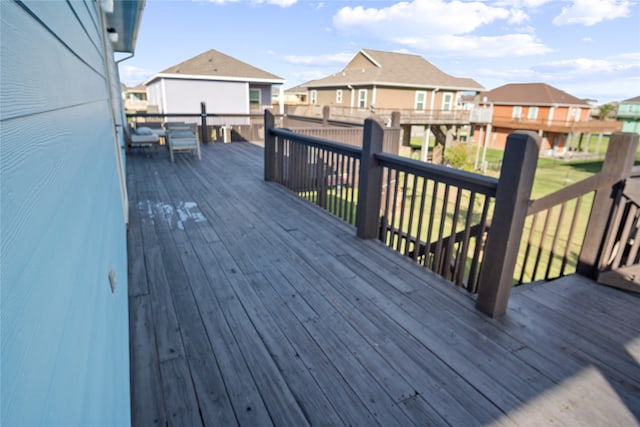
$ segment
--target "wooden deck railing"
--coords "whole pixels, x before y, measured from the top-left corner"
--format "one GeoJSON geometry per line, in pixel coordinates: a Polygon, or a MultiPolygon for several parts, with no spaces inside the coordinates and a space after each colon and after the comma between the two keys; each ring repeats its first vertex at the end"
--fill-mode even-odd
{"type": "Polygon", "coordinates": [[[274,116],[265,111],[265,131],[265,180],[277,182],[351,224],[355,224],[358,189],[358,180],[360,169],[361,149],[352,146],[305,135],[297,134],[288,130],[274,128],[274,116]]]}
{"type": "Polygon", "coordinates": [[[255,141],[264,139],[264,126],[263,113],[248,114],[214,113],[207,113],[206,106],[203,102],[200,113],[173,113],[169,114],[151,113],[145,113],[127,114],[127,118],[132,124],[153,127],[162,127],[168,122],[181,122],[197,124],[200,138],[202,143],[215,142],[248,141],[255,141]]]}
{"type": "Polygon", "coordinates": [[[362,149],[314,137],[297,134],[274,126],[274,116],[265,111],[265,180],[277,182],[351,223],[355,220],[357,236],[367,239],[379,239],[394,249],[419,261],[424,265],[472,291],[478,293],[478,308],[491,315],[503,314],[511,286],[516,256],[529,199],[538,153],[537,135],[517,132],[509,137],[504,164],[499,180],[439,166],[428,165],[382,151],[384,132],[382,127],[373,120],[365,120],[362,149]],[[496,225],[487,233],[486,224],[491,215],[496,225]]]}
{"type": "Polygon", "coordinates": [[[633,248],[640,243],[631,233],[636,233],[637,214],[634,206],[638,203],[637,180],[632,168],[637,146],[637,135],[616,133],[611,137],[602,170],[595,175],[531,202],[527,212],[527,219],[525,223],[525,236],[520,246],[515,278],[517,284],[543,280],[550,280],[577,272],[595,278],[599,272],[636,262],[638,250],[633,248]],[[580,261],[584,265],[578,268],[580,261]]]}

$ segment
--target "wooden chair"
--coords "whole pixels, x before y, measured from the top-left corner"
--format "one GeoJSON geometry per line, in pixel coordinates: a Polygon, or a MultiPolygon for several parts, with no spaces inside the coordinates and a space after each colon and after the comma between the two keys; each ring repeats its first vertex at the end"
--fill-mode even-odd
{"type": "Polygon", "coordinates": [[[166,126],[166,142],[168,146],[172,164],[174,161],[174,153],[177,152],[190,151],[197,155],[199,160],[201,160],[201,155],[200,146],[196,124],[189,124],[167,123],[166,126]]]}

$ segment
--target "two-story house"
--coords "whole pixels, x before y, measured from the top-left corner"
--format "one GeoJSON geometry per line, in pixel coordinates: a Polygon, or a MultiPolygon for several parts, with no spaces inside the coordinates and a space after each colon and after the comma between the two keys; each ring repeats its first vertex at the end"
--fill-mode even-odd
{"type": "Polygon", "coordinates": [[[146,88],[142,83],[134,87],[123,87],[123,91],[124,107],[126,112],[128,113],[147,112],[147,92],[146,88]]]}
{"type": "Polygon", "coordinates": [[[563,155],[568,149],[580,146],[582,137],[586,135],[589,140],[594,133],[602,136],[603,133],[619,130],[620,126],[617,122],[591,120],[591,104],[568,93],[544,83],[513,83],[501,86],[490,91],[479,94],[477,103],[479,107],[489,108],[493,111],[491,124],[486,126],[476,126],[474,139],[480,143],[493,148],[504,148],[508,134],[516,130],[528,130],[537,132],[542,138],[541,153],[548,155],[563,155]]]}
{"type": "Polygon", "coordinates": [[[640,95],[620,102],[617,111],[617,119],[623,123],[623,132],[634,132],[640,134],[640,95]]]}
{"type": "Polygon", "coordinates": [[[362,48],[342,70],[329,76],[306,83],[309,103],[334,107],[344,107],[352,109],[377,111],[381,109],[405,110],[421,112],[435,110],[450,112],[458,109],[463,94],[479,92],[483,87],[471,78],[462,78],[449,75],[418,55],[381,51],[362,48]]]}
{"type": "MultiPolygon", "coordinates": [[[[149,106],[157,106],[157,110],[163,114],[199,112],[201,102],[205,102],[208,113],[247,114],[253,111],[257,112],[271,106],[272,94],[276,85],[281,92],[285,80],[275,75],[220,52],[212,49],[178,64],[170,67],[153,76],[144,83],[147,88],[149,106]]],[[[278,98],[283,99],[282,95],[278,98]]]]}

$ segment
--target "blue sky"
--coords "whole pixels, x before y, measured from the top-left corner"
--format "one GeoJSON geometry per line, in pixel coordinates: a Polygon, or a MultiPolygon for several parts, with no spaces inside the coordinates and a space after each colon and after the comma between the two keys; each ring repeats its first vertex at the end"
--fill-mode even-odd
{"type": "Polygon", "coordinates": [[[333,0],[319,1],[287,0],[147,0],[134,57],[120,64],[121,81],[130,86],[140,83],[152,75],[210,49],[214,49],[284,78],[286,88],[339,71],[362,48],[419,54],[450,75],[473,78],[488,90],[507,83],[520,82],[545,82],[581,98],[595,99],[602,103],[621,100],[640,95],[640,7],[637,2],[626,0],[495,0],[458,1],[440,0],[386,1],[333,0]]]}

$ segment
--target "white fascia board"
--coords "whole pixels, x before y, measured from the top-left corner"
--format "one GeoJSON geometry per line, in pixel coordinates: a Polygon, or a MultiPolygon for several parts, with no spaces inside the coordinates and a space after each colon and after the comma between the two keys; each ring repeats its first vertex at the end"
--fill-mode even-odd
{"type": "Polygon", "coordinates": [[[483,90],[483,88],[461,87],[452,87],[437,85],[427,85],[427,86],[416,84],[390,83],[391,82],[373,82],[369,81],[367,82],[347,82],[326,84],[310,85],[307,87],[310,89],[317,88],[338,87],[351,85],[352,86],[381,86],[388,87],[407,88],[419,90],[426,90],[430,91],[434,89],[451,91],[474,91],[479,92],[483,90]]]}
{"type": "Polygon", "coordinates": [[[228,81],[232,82],[255,83],[285,84],[286,80],[282,79],[253,78],[245,77],[217,76],[191,75],[185,74],[172,74],[160,73],[153,76],[149,81],[162,78],[173,79],[207,80],[210,81],[228,81]]]}

